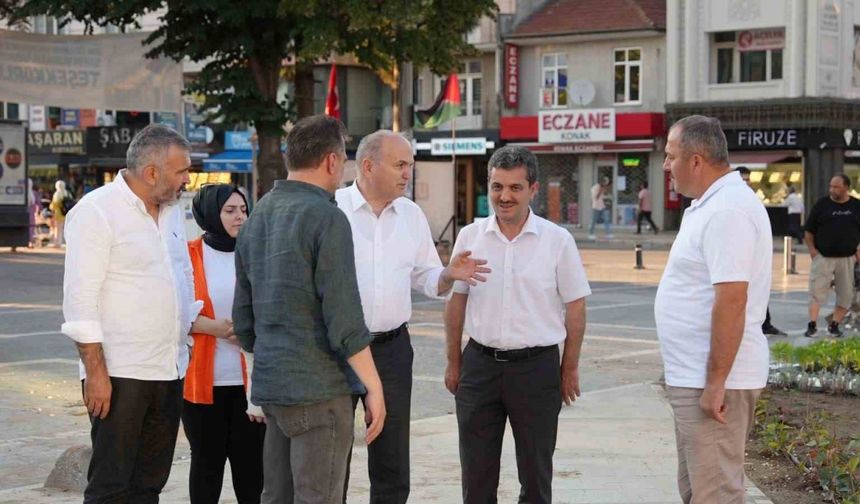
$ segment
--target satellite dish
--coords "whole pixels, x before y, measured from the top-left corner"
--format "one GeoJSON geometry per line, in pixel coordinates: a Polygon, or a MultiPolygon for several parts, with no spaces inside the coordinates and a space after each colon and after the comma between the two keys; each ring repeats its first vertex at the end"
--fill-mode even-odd
{"type": "Polygon", "coordinates": [[[588,80],[580,79],[582,80],[576,80],[571,83],[569,87],[569,92],[571,103],[581,106],[589,105],[595,99],[595,88],[592,82],[588,80]]]}

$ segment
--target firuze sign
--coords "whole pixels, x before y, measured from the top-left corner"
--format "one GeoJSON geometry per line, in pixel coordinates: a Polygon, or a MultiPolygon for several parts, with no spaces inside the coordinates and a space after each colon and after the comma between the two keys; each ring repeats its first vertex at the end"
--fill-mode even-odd
{"type": "Polygon", "coordinates": [[[584,109],[582,110],[557,110],[541,111],[539,115],[539,142],[544,143],[573,143],[606,142],[615,141],[615,109],[584,109]]]}

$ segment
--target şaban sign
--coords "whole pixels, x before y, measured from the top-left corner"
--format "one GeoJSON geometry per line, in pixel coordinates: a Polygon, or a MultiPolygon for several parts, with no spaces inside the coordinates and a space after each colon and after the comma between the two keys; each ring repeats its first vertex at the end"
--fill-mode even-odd
{"type": "Polygon", "coordinates": [[[572,110],[557,110],[541,111],[539,115],[539,143],[573,143],[606,142],[615,141],[615,109],[574,109],[572,110]]]}
{"type": "Polygon", "coordinates": [[[512,108],[516,108],[518,104],[519,88],[519,80],[518,76],[519,66],[519,47],[508,43],[505,47],[505,85],[505,102],[507,107],[512,108]]]}

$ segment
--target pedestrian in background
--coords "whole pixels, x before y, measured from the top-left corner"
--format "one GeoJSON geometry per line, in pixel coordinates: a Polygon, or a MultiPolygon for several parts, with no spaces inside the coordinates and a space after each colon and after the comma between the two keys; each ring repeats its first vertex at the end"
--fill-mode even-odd
{"type": "Polygon", "coordinates": [[[233,332],[232,311],[236,278],[234,253],[237,235],[248,214],[247,203],[243,194],[235,187],[225,184],[202,185],[192,201],[192,212],[196,222],[204,232],[201,237],[190,242],[188,247],[194,274],[195,299],[203,301],[203,307],[192,327],[193,346],[185,381],[182,423],[191,448],[191,463],[189,480],[190,500],[192,504],[217,504],[222,490],[225,464],[229,458],[234,492],[239,504],[259,504],[263,485],[263,445],[265,426],[262,410],[247,400],[245,382],[245,362],[233,332]]]}
{"type": "Polygon", "coordinates": [[[32,178],[27,179],[28,190],[27,194],[28,200],[28,206],[29,210],[28,214],[29,220],[29,248],[34,248],[36,245],[35,235],[36,236],[37,217],[41,216],[42,209],[40,193],[35,188],[32,178]]]}
{"type": "Polygon", "coordinates": [[[675,123],[669,131],[664,168],[669,171],[679,192],[694,199],[684,215],[656,294],[655,317],[664,365],[668,397],[674,413],[678,456],[678,486],[684,504],[741,504],[745,503],[744,463],[746,439],[753,424],[756,401],[767,381],[769,360],[768,343],[761,329],[770,292],[772,265],[772,236],[767,212],[757,197],[729,166],[726,138],[717,119],[691,115],[675,123]]]}
{"type": "Polygon", "coordinates": [[[809,278],[809,321],[804,336],[813,338],[818,332],[817,323],[821,305],[826,303],[832,285],[835,284],[836,296],[836,305],[828,329],[828,335],[839,338],[843,335],[840,325],[851,306],[854,296],[854,267],[860,256],[860,201],[850,196],[850,178],[844,174],[836,174],[830,181],[828,195],[818,200],[812,208],[806,221],[804,238],[812,260],[809,278]]]}
{"type": "Polygon", "coordinates": [[[801,225],[801,221],[804,210],[804,206],[803,199],[794,186],[789,185],[788,190],[789,194],[786,198],[785,203],[788,214],[788,229],[789,235],[796,239],[799,243],[803,243],[803,230],[801,225]]]}
{"type": "Polygon", "coordinates": [[[647,220],[654,234],[658,234],[659,231],[657,226],[652,219],[652,196],[648,186],[648,182],[646,181],[642,183],[641,188],[638,194],[638,208],[637,229],[636,234],[641,234],[641,227],[643,219],[647,220]]]}
{"type": "Polygon", "coordinates": [[[352,237],[349,221],[336,204],[334,194],[340,184],[346,159],[344,125],[332,117],[319,115],[304,118],[294,125],[287,138],[288,178],[277,181],[274,188],[258,202],[239,234],[235,253],[237,280],[233,311],[234,332],[241,343],[251,375],[251,401],[264,409],[267,425],[264,447],[264,503],[342,504],[347,459],[353,438],[352,394],[365,394],[368,445],[381,433],[386,414],[383,389],[369,346],[372,339],[365,324],[356,276],[352,237]]]}
{"type": "Polygon", "coordinates": [[[455,395],[464,504],[484,504],[497,502],[502,444],[507,421],[511,424],[516,447],[517,468],[521,487],[519,501],[534,504],[552,503],[553,454],[556,446],[559,413],[562,403],[571,404],[580,393],[578,365],[586,318],[586,298],[591,292],[576,244],[570,232],[532,212],[529,205],[538,190],[536,156],[526,148],[507,146],[497,150],[489,160],[489,192],[495,215],[466,226],[456,238],[454,256],[468,250],[485,259],[493,270],[486,282],[458,281],[445,310],[448,362],[445,375],[446,388],[455,395]],[[471,338],[462,350],[463,327],[471,338]]]}
{"type": "Polygon", "coordinates": [[[373,338],[370,348],[385,391],[386,424],[378,439],[368,447],[368,464],[371,504],[405,504],[410,492],[410,437],[413,350],[407,324],[412,314],[412,289],[432,298],[442,298],[451,288],[455,280],[485,280],[481,273],[490,273],[482,265],[487,261],[472,259],[468,250],[453,257],[447,267],[443,267],[434,243],[426,217],[420,207],[404,196],[414,165],[413,149],[407,138],[388,130],[380,130],[363,137],[356,151],[357,175],[355,183],[336,192],[338,206],[348,218],[352,231],[357,279],[364,318],[373,338]]]}
{"type": "Polygon", "coordinates": [[[54,247],[60,247],[65,244],[65,235],[64,237],[66,215],[71,206],[71,201],[74,201],[71,192],[67,189],[64,181],[58,180],[55,184],[55,191],[52,197],[50,205],[50,209],[52,213],[51,230],[51,236],[54,247]]]}
{"type": "Polygon", "coordinates": [[[81,361],[80,369],[84,402],[90,415],[92,450],[84,503],[125,502],[157,502],[171,470],[182,405],[182,382],[188,362],[188,333],[199,308],[193,299],[192,271],[186,242],[184,216],[177,201],[189,180],[191,146],[181,135],[166,126],[153,124],[140,131],[132,140],[127,151],[127,168],[119,172],[114,182],[88,193],[68,214],[68,244],[65,261],[62,332],[76,342],[81,361]]]}
{"type": "MultiPolygon", "coordinates": [[[[762,325],[762,331],[767,336],[776,336],[785,337],[787,334],[772,324],[771,316],[768,305],[765,315],[765,319],[762,325]]],[[[746,166],[739,166],[736,170],[737,172],[748,187],[752,190],[751,179],[751,172],[746,166]]]]}
{"type": "Polygon", "coordinates": [[[601,182],[596,183],[591,189],[592,221],[589,230],[589,239],[596,240],[595,230],[597,223],[601,221],[603,222],[605,233],[607,238],[613,238],[611,231],[611,209],[607,207],[605,199],[604,199],[606,191],[611,189],[610,184],[610,178],[604,177],[601,182]]]}

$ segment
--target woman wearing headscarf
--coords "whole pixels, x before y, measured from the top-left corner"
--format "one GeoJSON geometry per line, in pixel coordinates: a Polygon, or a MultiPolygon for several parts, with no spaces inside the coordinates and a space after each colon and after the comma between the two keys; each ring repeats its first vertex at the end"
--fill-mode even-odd
{"type": "Polygon", "coordinates": [[[222,489],[225,461],[230,460],[234,491],[239,504],[259,503],[263,484],[262,451],[265,430],[262,410],[246,401],[246,365],[233,332],[231,317],[236,276],[234,258],[235,242],[240,228],[247,218],[247,203],[242,193],[232,186],[224,184],[203,185],[193,200],[192,210],[195,220],[205,233],[201,237],[188,243],[194,272],[195,299],[203,301],[203,308],[191,329],[193,341],[190,361],[184,385],[183,425],[192,450],[189,487],[191,504],[217,503],[222,489]]]}
{"type": "Polygon", "coordinates": [[[51,223],[51,235],[54,247],[59,247],[63,245],[64,241],[64,223],[66,216],[65,200],[73,197],[68,190],[64,181],[58,180],[55,184],[55,191],[51,200],[50,207],[53,217],[51,223]]]}

